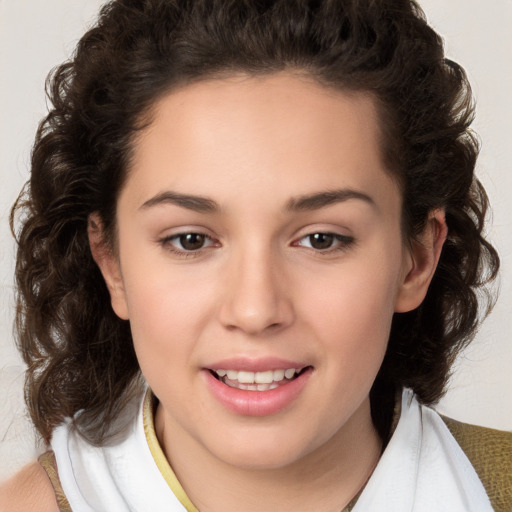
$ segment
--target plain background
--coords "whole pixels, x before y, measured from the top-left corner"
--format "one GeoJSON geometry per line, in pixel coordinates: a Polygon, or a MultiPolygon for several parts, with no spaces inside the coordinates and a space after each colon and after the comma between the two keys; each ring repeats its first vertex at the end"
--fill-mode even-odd
{"type": "MultiPolygon", "coordinates": [[[[477,172],[488,191],[493,207],[493,223],[489,233],[502,258],[501,291],[498,304],[479,332],[474,343],[458,360],[448,393],[437,409],[459,420],[512,431],[512,340],[508,329],[512,310],[512,177],[512,33],[512,0],[419,0],[429,21],[445,39],[447,55],[463,65],[468,73],[477,101],[477,118],[474,126],[482,141],[482,150],[477,172]]],[[[13,292],[14,244],[8,228],[9,209],[27,178],[30,148],[37,124],[46,111],[43,83],[49,70],[70,56],[78,39],[93,19],[104,0],[0,0],[0,480],[6,478],[40,451],[25,413],[22,397],[22,365],[14,347],[12,328],[14,311],[13,292]]]]}

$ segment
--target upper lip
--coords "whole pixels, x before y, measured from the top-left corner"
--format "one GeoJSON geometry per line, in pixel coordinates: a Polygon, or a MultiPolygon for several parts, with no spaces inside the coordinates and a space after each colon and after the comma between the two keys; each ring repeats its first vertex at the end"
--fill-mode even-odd
{"type": "Polygon", "coordinates": [[[292,368],[297,369],[301,369],[309,365],[302,362],[287,360],[275,357],[254,358],[240,357],[234,357],[220,360],[206,366],[204,367],[210,370],[216,370],[227,369],[239,371],[264,372],[265,371],[281,369],[288,369],[292,368]]]}

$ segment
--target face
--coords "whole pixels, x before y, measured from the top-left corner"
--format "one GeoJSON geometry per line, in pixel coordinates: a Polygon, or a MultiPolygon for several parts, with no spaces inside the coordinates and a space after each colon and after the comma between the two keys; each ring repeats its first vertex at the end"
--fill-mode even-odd
{"type": "Polygon", "coordinates": [[[413,276],[419,267],[410,251],[405,249],[400,228],[401,194],[382,162],[377,114],[372,97],[329,90],[303,77],[281,74],[263,78],[236,76],[228,79],[205,81],[172,92],[157,103],[153,123],[141,133],[135,145],[133,165],[118,201],[118,256],[106,260],[96,257],[107,280],[116,314],[130,321],[137,356],[144,376],[160,401],[158,413],[164,434],[226,463],[247,467],[283,467],[333,443],[353,422],[369,422],[368,394],[384,357],[393,313],[417,306],[423,292],[415,289],[413,276]]]}

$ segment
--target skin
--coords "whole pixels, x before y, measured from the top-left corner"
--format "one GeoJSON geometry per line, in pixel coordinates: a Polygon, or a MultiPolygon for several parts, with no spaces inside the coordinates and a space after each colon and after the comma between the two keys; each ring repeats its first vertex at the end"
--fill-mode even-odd
{"type": "Polygon", "coordinates": [[[420,242],[404,243],[401,231],[401,193],[382,161],[378,115],[372,96],[329,90],[303,76],[282,73],[262,78],[242,76],[200,82],[169,93],[154,106],[152,124],[137,137],[131,169],[117,204],[117,246],[114,251],[105,244],[98,215],[90,216],[89,234],[93,255],[103,273],[118,317],[130,320],[136,352],[144,376],[160,401],[156,414],[157,436],[167,457],[191,500],[202,511],[340,511],[362,487],[377,464],[382,445],[370,418],[369,392],[384,356],[393,314],[416,308],[425,297],[447,231],[442,212],[432,212],[420,242]],[[276,412],[256,416],[232,411],[216,398],[208,385],[209,368],[226,359],[258,361],[278,358],[308,366],[308,376],[298,395],[276,412]],[[179,236],[190,232],[205,235],[202,248],[186,251],[179,236]],[[208,197],[208,208],[198,211],[196,202],[176,202],[176,194],[208,197]],[[332,246],[318,249],[313,234],[333,234],[332,246]],[[342,191],[334,202],[325,201],[325,192],[342,191]],[[321,204],[303,200],[320,194],[321,204]]]}
{"type": "Polygon", "coordinates": [[[144,376],[160,401],[156,417],[158,436],[166,454],[193,503],[201,510],[319,510],[340,510],[361,488],[378,460],[381,444],[370,419],[369,391],[383,359],[394,312],[414,309],[424,297],[446,232],[442,212],[433,213],[422,244],[404,245],[400,228],[401,194],[381,159],[378,115],[372,97],[329,90],[303,77],[281,74],[263,78],[239,76],[194,84],[170,93],[155,106],[153,123],[138,138],[128,180],[118,199],[118,254],[101,249],[100,219],[92,216],[91,239],[96,258],[108,284],[116,314],[130,320],[136,351],[144,376]],[[213,396],[205,381],[205,369],[226,358],[254,359],[276,357],[312,366],[311,376],[299,396],[281,411],[260,418],[231,412],[213,396]],[[370,200],[354,197],[318,208],[298,211],[286,207],[300,198],[332,190],[356,191],[370,200]],[[170,193],[206,197],[217,204],[213,211],[196,211],[161,198],[170,193]],[[325,252],[312,248],[310,234],[331,233],[344,237],[325,252]],[[186,233],[205,234],[205,245],[199,250],[186,252],[177,235],[186,233]]]}
{"type": "Polygon", "coordinates": [[[38,462],[33,462],[24,467],[19,473],[3,484],[0,488],[0,512],[25,512],[29,511],[50,512],[60,512],[51,483],[46,473],[38,462]]]}

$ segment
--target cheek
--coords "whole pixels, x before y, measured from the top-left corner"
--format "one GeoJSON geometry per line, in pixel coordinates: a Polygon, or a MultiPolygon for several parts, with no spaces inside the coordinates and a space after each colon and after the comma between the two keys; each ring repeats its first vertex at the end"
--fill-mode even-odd
{"type": "Polygon", "coordinates": [[[365,331],[373,331],[377,333],[390,324],[393,315],[395,301],[397,296],[399,271],[396,265],[387,266],[378,262],[361,260],[342,268],[337,273],[326,275],[324,279],[316,279],[311,283],[304,283],[304,290],[298,294],[309,299],[304,307],[320,319],[325,326],[331,326],[341,329],[343,333],[355,334],[365,331]]]}
{"type": "Polygon", "coordinates": [[[147,265],[143,269],[127,265],[124,283],[132,333],[135,348],[141,369],[148,380],[159,368],[166,372],[173,368],[180,372],[185,368],[184,361],[190,360],[196,342],[207,318],[211,301],[211,291],[201,283],[182,272],[172,272],[164,265],[147,265]]]}
{"type": "Polygon", "coordinates": [[[369,385],[379,368],[387,348],[398,284],[399,269],[396,265],[384,266],[375,261],[367,262],[361,260],[356,264],[348,266],[336,275],[322,281],[317,281],[309,295],[309,300],[302,305],[302,311],[306,312],[310,327],[322,340],[322,348],[325,352],[325,360],[331,365],[331,379],[350,381],[350,385],[367,381],[369,385]]]}

